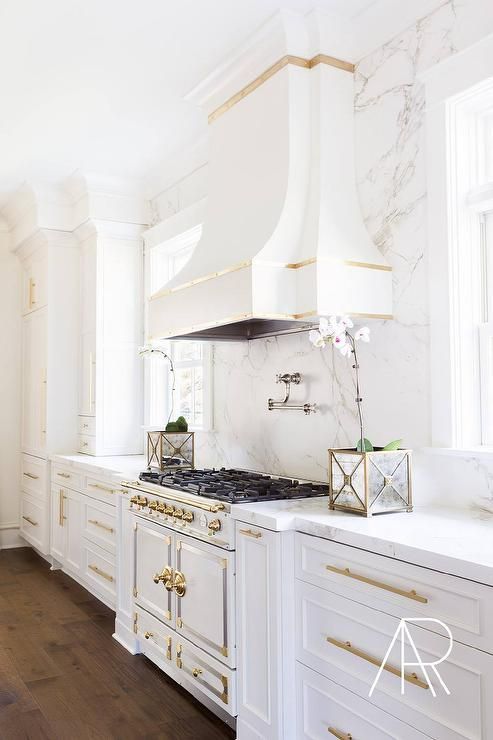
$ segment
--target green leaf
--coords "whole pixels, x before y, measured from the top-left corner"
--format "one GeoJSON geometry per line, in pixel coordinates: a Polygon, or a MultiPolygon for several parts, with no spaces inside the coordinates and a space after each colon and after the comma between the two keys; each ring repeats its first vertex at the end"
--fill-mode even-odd
{"type": "MultiPolygon", "coordinates": [[[[365,437],[363,441],[364,445],[364,451],[372,451],[375,449],[374,448],[371,442],[366,438],[365,437]]],[[[357,451],[362,451],[361,438],[358,442],[356,447],[357,451]]]]}
{"type": "Polygon", "coordinates": [[[390,442],[383,448],[383,451],[393,451],[398,450],[401,446],[403,441],[402,439],[398,439],[390,442]]]}

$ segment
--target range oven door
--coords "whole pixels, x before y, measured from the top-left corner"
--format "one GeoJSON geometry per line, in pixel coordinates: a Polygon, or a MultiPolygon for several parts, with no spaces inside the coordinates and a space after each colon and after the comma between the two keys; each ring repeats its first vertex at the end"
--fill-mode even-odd
{"type": "Polygon", "coordinates": [[[234,600],[235,595],[234,572],[234,552],[226,551],[190,537],[175,534],[174,594],[176,631],[214,657],[231,667],[235,667],[234,600]]]}
{"type": "Polygon", "coordinates": [[[138,604],[169,626],[174,626],[175,618],[174,607],[175,601],[173,587],[173,573],[174,535],[170,530],[135,516],[134,523],[135,551],[135,566],[134,597],[138,604]]]}

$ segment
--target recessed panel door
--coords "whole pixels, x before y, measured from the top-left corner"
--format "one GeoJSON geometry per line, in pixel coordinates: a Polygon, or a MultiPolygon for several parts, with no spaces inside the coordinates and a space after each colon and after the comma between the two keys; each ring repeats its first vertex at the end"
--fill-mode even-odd
{"type": "Polygon", "coordinates": [[[172,547],[173,535],[166,528],[154,525],[150,522],[136,518],[134,526],[135,548],[135,575],[134,592],[137,603],[165,623],[170,624],[174,616],[173,611],[173,576],[172,547]]]}

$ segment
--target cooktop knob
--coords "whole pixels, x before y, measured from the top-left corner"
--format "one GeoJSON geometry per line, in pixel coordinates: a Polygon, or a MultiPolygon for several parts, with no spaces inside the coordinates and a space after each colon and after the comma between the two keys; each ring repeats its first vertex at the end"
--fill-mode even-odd
{"type": "Polygon", "coordinates": [[[169,516],[172,516],[174,512],[174,507],[171,505],[166,505],[164,509],[164,513],[169,516]]]}
{"type": "Polygon", "coordinates": [[[158,501],[156,500],[152,501],[150,501],[148,505],[150,510],[157,510],[158,506],[158,501]]]}
{"type": "Polygon", "coordinates": [[[159,503],[157,507],[157,511],[160,513],[165,513],[166,507],[167,506],[163,503],[159,503]]]}
{"type": "Polygon", "coordinates": [[[181,509],[175,509],[173,512],[173,517],[177,519],[182,519],[183,517],[183,510],[181,509]]]}
{"type": "Polygon", "coordinates": [[[214,519],[208,524],[209,534],[213,534],[221,529],[221,521],[218,519],[214,519]]]}
{"type": "Polygon", "coordinates": [[[194,516],[193,512],[188,511],[183,513],[183,518],[182,516],[183,521],[190,523],[193,521],[194,517],[194,516]]]}

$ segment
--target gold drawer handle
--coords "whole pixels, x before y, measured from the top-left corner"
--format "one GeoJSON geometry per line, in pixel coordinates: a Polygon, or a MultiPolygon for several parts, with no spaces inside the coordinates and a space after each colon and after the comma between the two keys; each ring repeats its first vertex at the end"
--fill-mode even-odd
{"type": "Polygon", "coordinates": [[[193,668],[192,673],[193,677],[198,678],[203,672],[201,668],[195,667],[197,668],[193,668]]]}
{"type": "Polygon", "coordinates": [[[29,517],[24,515],[23,514],[22,519],[26,521],[33,526],[38,526],[38,522],[36,522],[29,517]]]}
{"type": "Polygon", "coordinates": [[[152,632],[148,631],[147,630],[144,634],[144,638],[147,640],[151,637],[155,636],[154,635],[152,632]]]}
{"type": "Polygon", "coordinates": [[[113,494],[115,493],[115,490],[113,489],[98,483],[89,483],[88,486],[89,487],[95,488],[113,494]]]}
{"type": "Polygon", "coordinates": [[[255,532],[250,529],[246,529],[246,530],[241,529],[240,528],[239,533],[244,535],[247,536],[252,537],[257,539],[262,537],[262,533],[258,532],[255,532]]]}
{"type": "Polygon", "coordinates": [[[106,531],[107,531],[112,534],[114,533],[114,528],[105,525],[96,520],[90,519],[92,520],[88,520],[88,523],[93,525],[106,531]]]}
{"type": "Polygon", "coordinates": [[[92,564],[89,564],[89,569],[90,569],[98,575],[102,577],[110,582],[113,582],[114,580],[113,576],[112,576],[101,569],[97,566],[92,564]]]}
{"type": "Polygon", "coordinates": [[[39,478],[39,476],[28,472],[24,472],[23,475],[33,480],[38,480],[39,478]]]}
{"type": "MultiPolygon", "coordinates": [[[[329,643],[354,655],[380,668],[382,665],[382,661],[372,656],[357,648],[353,647],[349,641],[344,642],[328,636],[326,639],[329,643]]],[[[406,681],[424,689],[428,689],[429,685],[418,677],[416,673],[410,673],[403,676],[406,681]]],[[[394,667],[386,664],[382,667],[387,671],[400,678],[401,676],[401,671],[394,667]]]]}
{"type": "Polygon", "coordinates": [[[57,475],[66,479],[70,479],[71,477],[71,475],[67,473],[63,472],[58,472],[57,475]]]}
{"type": "Polygon", "coordinates": [[[407,591],[394,587],[373,579],[351,572],[349,568],[340,568],[326,564],[326,569],[331,572],[333,572],[376,587],[422,603],[427,604],[429,600],[425,597],[417,594],[415,590],[407,591]]]}
{"type": "Polygon", "coordinates": [[[328,727],[328,732],[340,740],[352,740],[352,735],[349,733],[343,733],[337,730],[336,728],[332,727],[328,727]]]}

